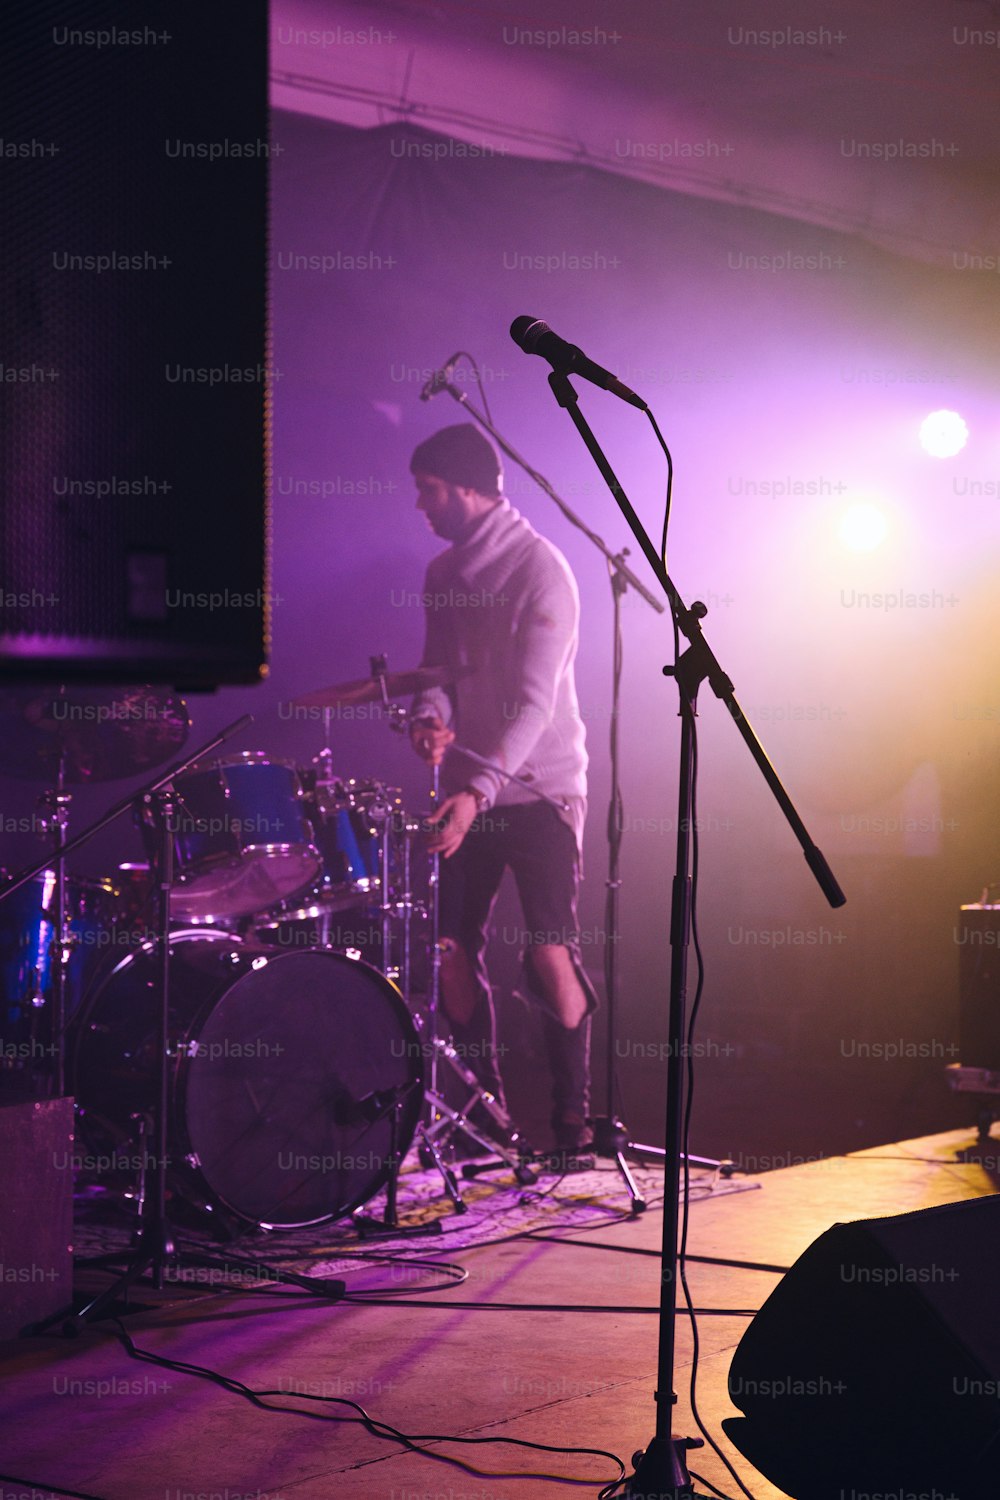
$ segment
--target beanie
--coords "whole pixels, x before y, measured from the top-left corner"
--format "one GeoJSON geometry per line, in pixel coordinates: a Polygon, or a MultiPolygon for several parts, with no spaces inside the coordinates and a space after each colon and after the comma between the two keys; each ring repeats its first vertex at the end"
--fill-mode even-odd
{"type": "Polygon", "coordinates": [[[459,487],[469,488],[488,497],[499,496],[502,486],[502,469],[497,453],[487,438],[471,422],[444,427],[421,443],[414,451],[410,464],[410,472],[430,474],[459,487]]]}

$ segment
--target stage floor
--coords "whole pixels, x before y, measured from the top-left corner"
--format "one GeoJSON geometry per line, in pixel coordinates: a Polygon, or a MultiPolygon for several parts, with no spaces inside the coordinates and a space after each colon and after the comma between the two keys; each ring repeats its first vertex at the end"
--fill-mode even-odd
{"type": "MultiPolygon", "coordinates": [[[[556,1446],[610,1449],[626,1462],[653,1434],[659,1259],[633,1251],[658,1251],[663,1216],[657,1206],[632,1219],[617,1174],[608,1166],[583,1207],[575,1179],[546,1179],[545,1223],[512,1239],[519,1222],[503,1217],[512,1195],[498,1196],[487,1240],[457,1248],[448,1231],[463,1221],[442,1211],[445,1232],[379,1251],[459,1265],[469,1274],[461,1285],[440,1286],[452,1273],[387,1264],[350,1265],[343,1273],[351,1291],[390,1288],[397,1302],[322,1304],[274,1286],[220,1293],[178,1282],[157,1308],[129,1315],[124,1323],[139,1348],[218,1372],[311,1417],[265,1410],[203,1378],[128,1358],[109,1324],[91,1325],[75,1341],[52,1335],[3,1344],[5,1379],[0,1409],[1,1500],[82,1494],[112,1500],[547,1500],[558,1494],[593,1495],[617,1473],[610,1459],[434,1441],[437,1458],[411,1452],[355,1423],[315,1419],[349,1411],[307,1396],[356,1400],[372,1418],[422,1437],[514,1438],[556,1446]],[[479,1471],[468,1474],[443,1455],[479,1471]]],[[[898,1213],[996,1192],[997,1175],[965,1157],[975,1145],[974,1131],[957,1131],[765,1172],[739,1192],[705,1193],[690,1205],[690,1254],[786,1266],[834,1222],[898,1213]]],[[[781,1496],[724,1442],[720,1419],[735,1412],[725,1394],[728,1363],[750,1318],[731,1314],[699,1318],[701,1350],[697,1395],[701,1416],[757,1500],[781,1496]]],[[[697,1307],[755,1310],[778,1281],[777,1273],[691,1262],[688,1276],[697,1307]]],[[[694,1434],[688,1390],[692,1350],[691,1326],[683,1316],[678,1327],[676,1434],[694,1434]]],[[[715,1454],[704,1448],[692,1456],[692,1467],[728,1496],[739,1493],[715,1454]]],[[[326,1263],[331,1270],[345,1265],[332,1250],[326,1263]]],[[[139,1301],[154,1302],[157,1294],[140,1288],[139,1301]]]]}

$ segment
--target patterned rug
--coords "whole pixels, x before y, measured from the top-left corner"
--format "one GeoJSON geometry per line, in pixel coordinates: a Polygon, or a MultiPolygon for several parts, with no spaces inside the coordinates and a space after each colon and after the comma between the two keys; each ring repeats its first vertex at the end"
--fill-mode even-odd
{"type": "MultiPolygon", "coordinates": [[[[179,1278],[194,1292],[257,1279],[238,1263],[245,1258],[309,1276],[330,1277],[356,1269],[359,1252],[373,1260],[382,1255],[440,1260],[459,1250],[537,1232],[574,1234],[630,1218],[630,1199],[614,1162],[599,1161],[592,1170],[557,1176],[543,1171],[532,1185],[519,1185],[509,1168],[459,1183],[466,1212],[455,1212],[436,1169],[423,1169],[415,1152],[405,1161],[397,1189],[397,1230],[375,1236],[364,1233],[354,1217],[294,1229],[268,1230],[252,1225],[236,1237],[221,1240],[202,1224],[183,1221],[189,1216],[176,1213],[178,1246],[204,1251],[229,1268],[186,1266],[179,1278]]],[[[74,1246],[77,1256],[88,1257],[128,1249],[135,1221],[127,1200],[98,1186],[82,1190],[76,1198],[74,1246]]],[[[690,1173],[690,1203],[760,1188],[757,1179],[727,1178],[717,1171],[701,1170],[690,1173]]],[[[663,1171],[634,1165],[630,1169],[649,1209],[662,1203],[663,1171]]],[[[385,1214],[385,1190],[376,1194],[361,1211],[366,1221],[380,1221],[385,1214]]]]}

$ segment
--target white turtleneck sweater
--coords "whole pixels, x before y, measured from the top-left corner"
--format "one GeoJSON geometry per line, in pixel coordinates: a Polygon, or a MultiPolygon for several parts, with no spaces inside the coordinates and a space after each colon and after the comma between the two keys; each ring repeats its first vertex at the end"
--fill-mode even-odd
{"type": "MultiPolygon", "coordinates": [[[[425,583],[426,645],[421,665],[473,669],[449,686],[422,694],[414,704],[415,716],[435,714],[456,731],[457,741],[546,793],[570,805],[564,816],[581,844],[586,805],[585,729],[578,708],[573,671],[578,644],[579,598],[576,582],[564,557],[503,499],[462,537],[429,563],[425,583]]],[[[480,767],[454,749],[448,752],[443,769],[444,788],[448,795],[469,786],[484,794],[488,805],[501,807],[536,801],[526,789],[480,767]]]]}

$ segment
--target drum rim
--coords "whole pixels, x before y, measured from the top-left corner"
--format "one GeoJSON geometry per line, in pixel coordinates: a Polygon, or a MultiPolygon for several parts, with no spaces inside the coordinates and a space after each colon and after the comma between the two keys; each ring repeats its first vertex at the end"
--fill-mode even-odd
{"type": "Polygon", "coordinates": [[[322,856],[317,847],[311,841],[275,844],[247,844],[241,847],[240,855],[225,851],[206,856],[197,863],[193,863],[175,875],[171,885],[182,885],[192,877],[225,867],[236,869],[243,863],[241,856],[253,851],[265,851],[271,854],[295,855],[301,852],[311,855],[313,859],[322,862],[322,856]]]}
{"type": "MultiPolygon", "coordinates": [[[[100,994],[116,974],[140,955],[146,957],[155,954],[160,942],[160,935],[150,935],[128,952],[110,969],[94,975],[90,985],[81,998],[78,1010],[71,1022],[72,1027],[81,1027],[92,1001],[96,1002],[100,994]]],[[[175,941],[185,938],[202,937],[225,938],[241,946],[246,946],[242,936],[219,927],[204,926],[190,929],[172,927],[168,935],[168,946],[172,947],[175,941]]]]}
{"type": "MultiPolygon", "coordinates": [[[[299,906],[290,911],[272,908],[253,914],[253,931],[271,931],[287,922],[315,920],[327,916],[340,915],[355,909],[364,911],[365,901],[357,899],[379,893],[378,881],[363,889],[351,884],[331,888],[330,895],[324,904],[319,898],[310,906],[299,906]],[[354,898],[346,904],[342,905],[349,898],[354,898]]],[[[324,945],[316,944],[318,950],[324,945]]],[[[381,925],[380,917],[376,925],[381,925]]]]}
{"type": "Polygon", "coordinates": [[[208,762],[190,767],[174,778],[175,784],[192,777],[207,774],[233,766],[270,765],[279,766],[292,772],[297,784],[296,795],[302,796],[301,780],[297,763],[293,760],[285,757],[273,757],[263,750],[255,750],[235,753],[229,756],[215,758],[208,762]]]}
{"type": "MultiPolygon", "coordinates": [[[[300,860],[308,856],[309,874],[277,900],[297,900],[307,892],[323,868],[322,854],[312,842],[286,845],[246,845],[238,856],[228,851],[210,856],[176,873],[172,884],[170,904],[171,914],[181,921],[195,920],[198,915],[182,909],[181,903],[188,904],[190,898],[201,897],[198,882],[203,882],[225,870],[246,872],[251,861],[245,857],[252,852],[265,851],[265,862],[282,867],[283,861],[300,860]],[[274,851],[278,851],[280,858],[276,860],[274,851]]],[[[217,916],[220,920],[240,920],[255,916],[259,908],[239,909],[245,905],[241,901],[238,907],[227,910],[220,906],[208,916],[217,916]]]]}

